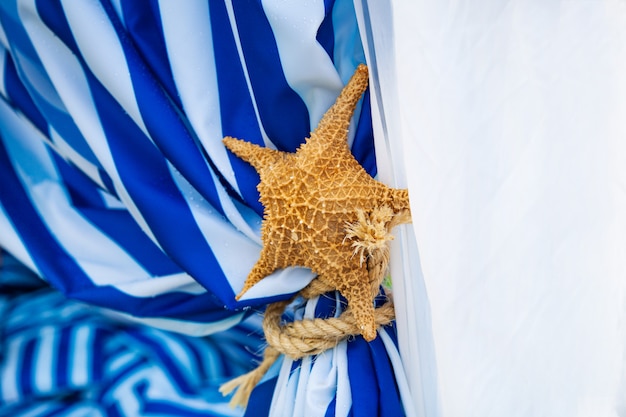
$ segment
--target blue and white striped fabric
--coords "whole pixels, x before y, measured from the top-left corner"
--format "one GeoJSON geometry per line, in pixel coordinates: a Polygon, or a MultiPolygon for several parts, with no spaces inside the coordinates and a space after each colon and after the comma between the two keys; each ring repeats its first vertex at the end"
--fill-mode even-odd
{"type": "Polygon", "coordinates": [[[261,338],[258,326],[244,324],[206,338],[198,338],[135,325],[121,325],[108,319],[97,309],[78,302],[66,300],[60,293],[44,290],[12,298],[4,296],[0,298],[0,307],[3,337],[0,347],[3,354],[0,358],[0,416],[146,416],[158,415],[179,416],[239,416],[243,411],[231,409],[218,391],[219,383],[249,369],[251,362],[253,349],[258,349],[261,338]]]}
{"type": "MultiPolygon", "coordinates": [[[[277,273],[237,303],[234,298],[260,251],[259,229],[262,211],[255,188],[259,178],[250,165],[227,153],[220,140],[225,134],[289,151],[296,149],[334,99],[358,63],[364,60],[351,1],[318,1],[288,6],[278,2],[188,1],[61,1],[7,0],[0,5],[2,100],[0,104],[0,245],[70,297],[147,319],[150,324],[201,335],[230,326],[242,316],[232,310],[283,298],[306,285],[312,277],[308,270],[293,269],[277,273]]],[[[352,135],[354,154],[372,174],[375,165],[367,99],[352,135]]]]}
{"type": "MultiPolygon", "coordinates": [[[[398,416],[411,415],[412,410],[405,410],[404,403],[411,404],[406,377],[397,348],[395,325],[379,329],[378,338],[368,343],[360,336],[348,341],[343,341],[334,348],[315,356],[311,356],[295,361],[287,358],[283,360],[279,373],[273,380],[273,395],[265,396],[265,388],[262,383],[252,394],[250,410],[256,407],[269,410],[269,416],[276,417],[286,416],[299,417],[352,416],[398,416]]],[[[346,307],[345,300],[338,295],[327,294],[310,300],[296,308],[294,316],[299,319],[323,318],[340,315],[346,307]]],[[[260,414],[250,411],[245,417],[255,417],[260,414]]]]}
{"type": "MultiPolygon", "coordinates": [[[[219,333],[216,349],[233,349],[224,332],[244,319],[248,308],[287,298],[314,278],[307,269],[294,268],[278,271],[251,289],[240,302],[234,299],[260,252],[261,207],[256,188],[258,176],[252,167],[227,152],[220,140],[227,135],[291,152],[305,140],[356,68],[365,59],[352,0],[318,0],[307,2],[208,0],[175,1],[92,0],[2,0],[0,10],[0,246],[69,298],[106,308],[108,315],[192,335],[219,333]]],[[[194,344],[182,336],[165,335],[156,330],[124,330],[119,338],[106,326],[84,324],[79,313],[69,325],[57,323],[54,314],[47,316],[44,309],[65,312],[63,307],[21,299],[9,301],[23,310],[42,314],[39,328],[8,325],[3,331],[13,334],[3,368],[2,405],[14,415],[135,415],[140,404],[145,415],[173,406],[171,415],[195,415],[195,407],[217,415],[239,413],[220,408],[225,401],[207,390],[200,399],[190,392],[182,371],[150,366],[139,352],[120,353],[128,339],[162,363],[194,344]],[[57,351],[42,349],[43,344],[64,341],[73,343],[69,353],[82,349],[82,356],[70,355],[49,381],[38,367],[57,351]],[[78,402],[64,394],[72,386],[89,393],[78,402]],[[123,383],[114,375],[132,366],[131,379],[123,383]],[[31,403],[32,395],[45,392],[46,402],[31,403]],[[106,375],[113,385],[92,390],[106,375]],[[121,355],[112,362],[101,359],[121,355]]],[[[396,346],[394,326],[369,345],[358,337],[312,359],[276,365],[253,395],[247,416],[301,414],[327,416],[402,416],[406,386],[396,346]],[[306,408],[315,399],[316,408],[306,408]]],[[[377,173],[368,94],[356,111],[349,138],[353,154],[372,176],[377,173]]],[[[325,317],[339,310],[334,294],[309,302],[302,314],[325,317]]],[[[221,365],[189,362],[182,369],[221,365]]],[[[245,351],[235,351],[244,360],[251,358],[245,351]]],[[[46,293],[53,304],[61,299],[46,293]]]]}

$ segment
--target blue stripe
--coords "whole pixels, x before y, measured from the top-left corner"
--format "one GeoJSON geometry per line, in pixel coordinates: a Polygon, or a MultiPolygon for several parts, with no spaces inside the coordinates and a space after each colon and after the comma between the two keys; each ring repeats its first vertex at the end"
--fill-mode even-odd
{"type": "MultiPolygon", "coordinates": [[[[112,23],[119,36],[119,40],[128,64],[135,94],[142,118],[151,137],[165,157],[172,162],[190,184],[206,198],[216,210],[225,215],[214,183],[211,179],[210,169],[199,149],[200,145],[196,142],[179,117],[177,112],[157,82],[151,76],[144,64],[138,57],[135,49],[124,34],[124,30],[117,19],[113,19],[112,23]]],[[[109,97],[108,92],[100,84],[95,82],[94,77],[88,76],[94,99],[98,98],[109,97]]],[[[123,118],[114,116],[111,110],[106,111],[102,106],[98,106],[102,122],[123,118]],[[111,119],[105,116],[113,116],[111,119]]],[[[116,15],[109,2],[102,5],[109,17],[116,15]]],[[[117,107],[117,101],[109,103],[106,99],[103,103],[117,107]]],[[[122,108],[120,113],[125,114],[122,108]]]]}
{"type": "Polygon", "coordinates": [[[255,387],[251,394],[247,408],[246,408],[244,417],[266,417],[269,415],[270,407],[278,377],[275,377],[263,382],[255,387]]]}
{"type": "MultiPolygon", "coordinates": [[[[218,84],[221,122],[223,135],[236,137],[263,146],[263,139],[258,123],[241,64],[237,65],[239,58],[236,45],[230,25],[225,4],[221,1],[210,1],[209,5],[211,28],[213,40],[214,57],[218,84]]],[[[229,153],[229,162],[233,168],[238,186],[244,200],[248,206],[253,208],[257,214],[262,215],[263,208],[259,200],[259,194],[256,187],[259,181],[259,177],[255,169],[250,165],[234,155],[229,153]]]]}
{"type": "Polygon", "coordinates": [[[54,34],[60,38],[75,55],[80,55],[78,46],[71,34],[71,30],[64,13],[60,0],[36,0],[35,5],[39,16],[42,21],[54,34]]]}
{"type": "Polygon", "coordinates": [[[352,407],[355,416],[361,417],[365,417],[373,415],[379,415],[379,405],[380,393],[378,388],[377,377],[373,369],[372,358],[367,343],[361,336],[357,336],[347,345],[348,363],[348,369],[352,399],[352,407]]]}
{"type": "Polygon", "coordinates": [[[124,210],[112,210],[106,208],[96,185],[91,181],[80,171],[67,163],[60,157],[53,155],[57,169],[76,209],[95,226],[115,242],[153,276],[162,276],[184,272],[181,268],[162,252],[141,229],[129,213],[124,210]]]}
{"type": "Polygon", "coordinates": [[[105,188],[105,190],[119,201],[120,200],[114,185],[111,178],[110,177],[103,169],[99,169],[98,171],[100,176],[100,178],[105,188]]]}
{"type": "Polygon", "coordinates": [[[324,417],[334,417],[335,415],[335,411],[337,399],[335,394],[332,400],[329,404],[328,406],[324,417]]]}
{"type": "Polygon", "coordinates": [[[112,336],[112,332],[109,329],[105,330],[97,328],[91,341],[93,348],[91,352],[92,364],[92,380],[95,382],[99,382],[105,380],[105,368],[106,362],[109,357],[104,346],[107,339],[112,336]]]}
{"type": "Polygon", "coordinates": [[[69,195],[73,206],[80,207],[86,207],[106,208],[105,203],[95,183],[90,179],[81,171],[73,165],[68,164],[67,161],[54,152],[50,154],[57,171],[62,180],[62,182],[69,195]]]}
{"type": "MultiPolygon", "coordinates": [[[[203,364],[208,361],[209,355],[206,355],[208,349],[206,349],[206,343],[198,344],[199,339],[189,339],[178,337],[174,334],[170,335],[175,338],[179,344],[183,345],[192,364],[191,368],[196,372],[196,375],[201,381],[210,376],[207,372],[203,364]]],[[[205,340],[201,341],[205,342],[205,340]]]]}
{"type": "Polygon", "coordinates": [[[317,31],[316,39],[324,49],[332,61],[334,62],[334,40],[335,36],[333,24],[333,19],[332,12],[335,0],[324,0],[325,15],[317,31]]]}
{"type": "Polygon", "coordinates": [[[4,71],[4,84],[7,95],[12,104],[22,112],[43,134],[47,133],[48,129],[48,124],[19,78],[15,65],[11,56],[7,52],[6,57],[4,71]]]}
{"type": "Polygon", "coordinates": [[[128,32],[127,34],[132,40],[138,52],[159,81],[160,85],[167,91],[169,98],[173,101],[179,109],[182,109],[182,104],[178,95],[171,71],[168,61],[167,50],[163,34],[163,29],[159,11],[158,1],[154,0],[139,2],[135,0],[122,0],[121,3],[124,23],[128,32]]]}
{"type": "Polygon", "coordinates": [[[56,389],[69,388],[70,384],[69,375],[71,371],[71,355],[73,350],[72,339],[72,328],[70,327],[60,328],[58,334],[58,344],[56,348],[57,355],[56,356],[56,389]]]}
{"type": "MultiPolygon", "coordinates": [[[[12,53],[18,48],[22,54],[30,59],[38,67],[43,68],[37,54],[35,49],[30,41],[29,37],[22,25],[20,17],[17,8],[17,0],[4,0],[0,2],[0,22],[7,37],[12,53]]],[[[46,75],[41,75],[47,79],[46,75]]]]}
{"type": "Polygon", "coordinates": [[[351,150],[355,158],[372,177],[376,176],[377,171],[375,150],[371,114],[371,102],[368,88],[363,97],[360,115],[357,126],[353,143],[351,150]]]}
{"type": "MultiPolygon", "coordinates": [[[[58,133],[72,148],[75,151],[97,168],[99,168],[101,177],[106,176],[97,158],[91,149],[89,145],[76,125],[71,115],[65,112],[60,110],[51,104],[35,90],[31,88],[31,95],[39,108],[42,112],[49,123],[58,133]]],[[[48,135],[48,128],[43,133],[48,135]]]]}
{"type": "Polygon", "coordinates": [[[101,115],[102,125],[119,174],[127,190],[165,252],[169,255],[196,279],[212,291],[224,302],[234,299],[234,292],[230,287],[212,251],[201,232],[186,202],[172,179],[168,168],[160,153],[148,140],[137,126],[119,107],[117,103],[95,78],[87,73],[97,111],[101,115]],[[167,222],[162,219],[172,219],[167,222]]]}
{"type": "Polygon", "coordinates": [[[202,323],[216,322],[233,316],[234,312],[224,308],[224,304],[211,293],[196,295],[178,292],[165,293],[154,297],[137,298],[126,295],[110,286],[96,288],[88,287],[73,292],[70,296],[89,303],[127,312],[137,317],[165,317],[202,323]]]}
{"type": "Polygon", "coordinates": [[[34,393],[33,380],[35,377],[37,370],[34,366],[34,356],[36,344],[36,339],[31,339],[24,343],[21,354],[21,366],[17,367],[20,374],[18,378],[21,397],[26,397],[31,395],[34,393]]]}
{"type": "Polygon", "coordinates": [[[374,371],[378,385],[381,398],[380,405],[380,415],[390,417],[399,417],[405,415],[396,380],[392,370],[393,368],[386,349],[379,336],[378,338],[368,345],[371,352],[374,371]]]}
{"type": "Polygon", "coordinates": [[[105,408],[106,412],[107,417],[128,417],[121,413],[120,407],[116,404],[114,403],[105,408]]]}
{"type": "MultiPolygon", "coordinates": [[[[321,296],[320,296],[316,305],[314,314],[316,318],[325,318],[332,317],[335,315],[337,303],[336,298],[338,294],[334,291],[333,291],[321,296]]],[[[344,298],[340,296],[340,301],[343,309],[347,308],[347,302],[344,298]]]]}
{"type": "Polygon", "coordinates": [[[238,30],[250,80],[263,126],[266,132],[274,144],[280,149],[285,151],[294,152],[310,133],[310,124],[308,110],[305,104],[297,93],[291,89],[284,77],[277,46],[271,27],[259,0],[252,0],[242,1],[234,0],[232,2],[238,30]]]}

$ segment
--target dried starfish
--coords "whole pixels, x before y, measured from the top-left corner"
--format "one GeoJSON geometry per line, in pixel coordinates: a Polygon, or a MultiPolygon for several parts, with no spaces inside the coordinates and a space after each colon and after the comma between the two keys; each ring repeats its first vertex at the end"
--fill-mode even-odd
{"type": "Polygon", "coordinates": [[[226,147],[255,168],[260,176],[260,200],[264,207],[264,219],[262,225],[263,248],[259,259],[249,274],[237,299],[254,285],[277,269],[293,266],[308,267],[318,275],[317,279],[340,292],[347,300],[363,337],[369,341],[376,337],[372,287],[366,263],[354,252],[362,251],[347,230],[352,230],[363,214],[386,207],[391,208],[392,216],[409,213],[408,191],[391,188],[373,179],[354,158],[347,145],[348,127],[357,103],[368,85],[368,71],[366,65],[360,65],[331,108],[326,112],[315,131],[295,153],[273,150],[230,137],[223,138],[226,147]]]}

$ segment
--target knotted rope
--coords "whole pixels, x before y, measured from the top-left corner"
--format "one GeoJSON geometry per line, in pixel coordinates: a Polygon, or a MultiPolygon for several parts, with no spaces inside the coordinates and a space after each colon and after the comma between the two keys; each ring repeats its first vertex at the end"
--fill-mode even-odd
{"type": "MultiPolygon", "coordinates": [[[[282,324],[282,316],[286,308],[296,297],[288,300],[270,304],[266,309],[263,322],[264,335],[268,344],[264,352],[263,360],[255,369],[222,385],[219,391],[225,396],[236,390],[230,402],[231,407],[247,405],[251,392],[280,355],[284,354],[295,360],[306,356],[319,354],[334,347],[344,339],[361,334],[349,306],[339,317],[304,319],[282,324]]],[[[373,299],[378,293],[389,263],[389,250],[386,243],[393,238],[389,231],[396,225],[410,222],[411,218],[408,209],[395,214],[384,206],[370,214],[359,212],[357,222],[346,225],[346,239],[353,239],[354,253],[367,263],[373,299]]],[[[297,294],[305,299],[312,299],[335,289],[328,286],[316,278],[306,287],[297,294]]],[[[379,326],[389,325],[395,318],[393,304],[390,300],[375,310],[375,323],[379,326]]]]}

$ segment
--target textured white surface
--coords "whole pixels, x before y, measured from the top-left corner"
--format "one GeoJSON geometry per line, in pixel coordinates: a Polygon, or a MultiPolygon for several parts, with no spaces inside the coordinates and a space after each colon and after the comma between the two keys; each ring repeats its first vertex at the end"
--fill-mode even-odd
{"type": "MultiPolygon", "coordinates": [[[[405,167],[412,203],[414,228],[431,314],[439,406],[425,411],[425,415],[460,416],[604,416],[623,415],[624,307],[626,265],[626,3],[622,1],[418,1],[393,3],[393,52],[376,50],[379,66],[392,66],[396,72],[381,78],[384,112],[400,119],[405,167]]],[[[423,318],[405,317],[409,333],[423,318]]]]}

